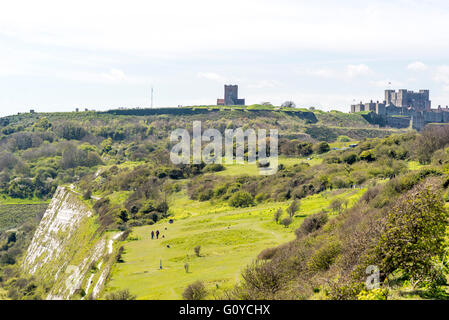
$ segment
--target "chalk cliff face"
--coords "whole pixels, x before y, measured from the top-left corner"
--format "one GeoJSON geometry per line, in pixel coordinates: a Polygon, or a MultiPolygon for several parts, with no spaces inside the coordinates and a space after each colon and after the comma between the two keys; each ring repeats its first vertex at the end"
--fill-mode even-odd
{"type": "Polygon", "coordinates": [[[81,199],[79,195],[64,187],[59,187],[56,192],[35,233],[22,264],[22,269],[25,274],[32,275],[43,283],[50,290],[46,299],[72,299],[99,298],[104,285],[114,260],[113,240],[117,239],[119,234],[112,235],[99,232],[95,214],[81,199]]]}

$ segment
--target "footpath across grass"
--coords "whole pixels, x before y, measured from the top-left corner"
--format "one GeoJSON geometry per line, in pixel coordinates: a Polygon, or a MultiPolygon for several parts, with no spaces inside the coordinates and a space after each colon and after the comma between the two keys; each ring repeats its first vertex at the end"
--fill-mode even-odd
{"type": "Polygon", "coordinates": [[[124,262],[116,264],[111,274],[111,280],[107,285],[106,292],[122,289],[128,289],[140,299],[181,299],[183,290],[194,281],[203,280],[209,292],[209,299],[219,296],[227,289],[231,288],[239,279],[242,269],[250,263],[264,249],[282,244],[294,239],[294,231],[308,215],[318,212],[330,205],[331,201],[337,198],[348,199],[349,206],[359,199],[366,189],[343,189],[345,190],[328,191],[302,199],[300,211],[297,213],[291,226],[287,228],[273,221],[274,212],[280,208],[286,209],[290,202],[260,204],[255,207],[236,209],[221,203],[201,202],[189,200],[181,193],[180,197],[175,199],[171,207],[175,213],[173,225],[166,220],[151,226],[136,227],[123,245],[125,250],[122,258],[124,262]],[[160,230],[160,239],[151,240],[151,231],[160,230]],[[193,249],[197,246],[201,246],[200,256],[196,255],[193,249]]]}

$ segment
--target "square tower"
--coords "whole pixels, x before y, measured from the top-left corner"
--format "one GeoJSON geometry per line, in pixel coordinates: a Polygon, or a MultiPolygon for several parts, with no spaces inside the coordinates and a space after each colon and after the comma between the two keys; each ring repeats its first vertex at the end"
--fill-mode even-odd
{"type": "Polygon", "coordinates": [[[239,99],[238,96],[238,85],[225,85],[224,88],[224,99],[217,99],[217,105],[245,105],[245,99],[239,99]]]}

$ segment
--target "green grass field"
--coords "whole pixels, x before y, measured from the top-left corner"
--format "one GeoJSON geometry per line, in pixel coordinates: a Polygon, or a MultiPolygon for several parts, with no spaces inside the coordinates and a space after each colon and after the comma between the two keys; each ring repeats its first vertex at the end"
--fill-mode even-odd
{"type": "Polygon", "coordinates": [[[28,220],[33,219],[39,215],[43,215],[48,205],[47,203],[41,203],[39,204],[0,204],[0,231],[16,228],[18,227],[28,220]]]}
{"type": "Polygon", "coordinates": [[[136,227],[124,245],[125,249],[123,257],[124,262],[115,265],[106,292],[121,289],[128,289],[140,299],[181,299],[183,290],[191,283],[197,280],[203,280],[209,290],[209,298],[219,295],[226,289],[232,287],[239,279],[241,270],[253,260],[265,248],[276,246],[294,239],[294,231],[302,222],[305,217],[328,207],[331,201],[336,198],[348,198],[350,206],[359,199],[365,189],[344,190],[328,191],[302,199],[300,210],[296,215],[292,225],[287,228],[273,222],[273,214],[279,208],[285,209],[291,202],[259,204],[255,207],[240,209],[231,208],[225,203],[198,202],[190,200],[181,192],[177,198],[172,199],[171,209],[175,222],[171,224],[166,220],[151,226],[136,227]],[[150,234],[152,230],[160,230],[162,239],[151,241],[150,234]],[[198,245],[202,247],[200,257],[195,256],[193,248],[198,245]],[[184,267],[188,262],[190,270],[187,274],[184,267]]]}

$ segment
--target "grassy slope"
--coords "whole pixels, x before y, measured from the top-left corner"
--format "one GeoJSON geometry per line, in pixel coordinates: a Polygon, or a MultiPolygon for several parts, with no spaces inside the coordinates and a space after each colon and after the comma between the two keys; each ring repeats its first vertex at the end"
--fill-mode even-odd
{"type": "Polygon", "coordinates": [[[0,231],[16,228],[18,227],[28,220],[36,217],[44,213],[49,203],[41,203],[39,204],[0,204],[0,231]]]}
{"type": "Polygon", "coordinates": [[[365,189],[327,191],[301,200],[301,209],[297,214],[292,225],[287,229],[273,222],[273,213],[280,207],[285,209],[290,203],[271,203],[261,204],[255,207],[242,209],[229,208],[226,204],[194,201],[188,199],[181,193],[170,208],[175,215],[175,223],[171,225],[166,221],[155,225],[134,228],[129,240],[125,242],[124,262],[116,265],[111,277],[107,290],[123,289],[127,288],[140,299],[180,299],[182,292],[188,284],[200,279],[204,281],[210,290],[210,298],[233,285],[238,280],[241,270],[253,260],[261,250],[284,243],[294,238],[294,231],[307,215],[318,212],[329,205],[332,200],[338,197],[349,199],[352,205],[363,193],[365,189]],[[158,229],[166,237],[155,241],[150,239],[150,231],[158,229]],[[197,244],[202,246],[202,257],[195,257],[193,249],[197,244]],[[184,269],[185,262],[190,264],[190,272],[186,273],[184,269]],[[163,269],[159,269],[162,259],[163,269]]]}

